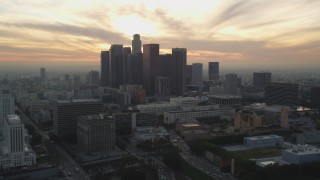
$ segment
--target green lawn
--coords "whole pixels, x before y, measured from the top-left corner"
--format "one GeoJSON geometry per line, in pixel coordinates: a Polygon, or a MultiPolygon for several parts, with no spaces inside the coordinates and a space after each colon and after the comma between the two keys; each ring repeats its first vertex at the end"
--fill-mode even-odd
{"type": "Polygon", "coordinates": [[[270,157],[281,156],[281,148],[260,148],[260,149],[242,150],[241,151],[229,152],[236,156],[244,160],[253,159],[266,158],[270,157]]]}
{"type": "Polygon", "coordinates": [[[200,170],[191,165],[183,159],[181,157],[182,166],[180,170],[181,172],[189,177],[193,180],[215,180],[215,179],[206,174],[200,170]]]}

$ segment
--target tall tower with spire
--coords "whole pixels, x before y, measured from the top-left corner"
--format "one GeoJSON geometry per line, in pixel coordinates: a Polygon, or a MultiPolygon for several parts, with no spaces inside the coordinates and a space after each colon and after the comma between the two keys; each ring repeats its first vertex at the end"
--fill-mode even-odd
{"type": "Polygon", "coordinates": [[[137,54],[143,52],[141,51],[142,43],[140,39],[140,35],[139,34],[135,34],[133,35],[132,46],[132,54],[137,54]]]}

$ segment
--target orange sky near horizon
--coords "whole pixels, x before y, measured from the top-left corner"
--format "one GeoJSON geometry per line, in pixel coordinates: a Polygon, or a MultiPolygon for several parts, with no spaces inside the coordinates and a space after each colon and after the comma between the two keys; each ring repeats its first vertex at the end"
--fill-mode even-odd
{"type": "Polygon", "coordinates": [[[294,0],[288,1],[266,0],[199,0],[195,1],[175,0],[156,0],[152,1],[142,0],[128,0],[124,1],[110,0],[70,0],[66,1],[60,0],[0,0],[0,63],[17,63],[22,62],[43,63],[87,63],[98,64],[100,60],[100,50],[109,49],[111,44],[123,44],[130,47],[133,33],[139,33],[143,44],[152,43],[159,43],[162,53],[170,53],[172,47],[183,47],[188,49],[188,63],[197,62],[219,61],[230,66],[296,66],[296,67],[309,65],[312,67],[320,65],[320,10],[320,0],[294,0]]]}

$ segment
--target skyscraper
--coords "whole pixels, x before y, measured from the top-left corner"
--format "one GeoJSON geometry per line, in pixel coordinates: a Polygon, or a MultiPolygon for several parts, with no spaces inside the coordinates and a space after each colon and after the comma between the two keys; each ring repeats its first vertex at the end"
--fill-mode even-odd
{"type": "Polygon", "coordinates": [[[173,69],[174,77],[171,81],[173,93],[174,94],[178,96],[182,95],[185,93],[186,87],[185,75],[187,60],[187,49],[185,48],[173,48],[172,51],[173,69]]]}
{"type": "Polygon", "coordinates": [[[131,47],[124,47],[123,50],[123,57],[121,63],[120,61],[120,65],[122,68],[122,79],[120,83],[120,85],[123,84],[127,84],[127,69],[128,71],[127,66],[128,57],[131,53],[131,47]]]}
{"type": "Polygon", "coordinates": [[[269,72],[254,72],[253,75],[253,87],[257,89],[264,90],[265,86],[270,83],[271,83],[271,73],[269,72]]]}
{"type": "Polygon", "coordinates": [[[109,86],[109,51],[101,51],[101,70],[100,72],[101,76],[100,81],[101,79],[100,84],[102,86],[109,86]]]}
{"type": "Polygon", "coordinates": [[[209,62],[208,64],[209,68],[208,70],[209,76],[209,80],[218,80],[219,78],[219,62],[209,62]]]}
{"type": "Polygon", "coordinates": [[[158,74],[159,69],[158,71],[159,52],[159,44],[144,44],[143,47],[143,76],[144,88],[145,88],[148,95],[152,95],[154,92],[155,78],[158,74]]]}
{"type": "Polygon", "coordinates": [[[134,54],[129,54],[127,58],[127,84],[138,84],[143,85],[143,57],[142,53],[138,53],[134,54]]]}
{"type": "Polygon", "coordinates": [[[192,85],[196,85],[200,87],[202,86],[203,76],[203,67],[202,63],[193,63],[192,66],[192,85]]]}
{"type": "Polygon", "coordinates": [[[6,81],[5,83],[0,84],[0,137],[3,133],[3,130],[4,122],[7,117],[7,115],[14,114],[15,110],[14,105],[14,99],[10,91],[9,86],[6,81]]]}
{"type": "Polygon", "coordinates": [[[186,65],[186,76],[185,74],[186,81],[186,85],[190,85],[192,80],[192,65],[186,65]]]}
{"type": "Polygon", "coordinates": [[[234,95],[238,94],[237,92],[238,78],[237,74],[229,73],[225,75],[225,89],[224,89],[226,94],[229,94],[234,95]]]}
{"type": "Polygon", "coordinates": [[[134,54],[141,53],[141,49],[142,43],[140,39],[140,35],[139,34],[135,34],[133,35],[132,46],[132,54],[134,54]]]}
{"type": "Polygon", "coordinates": [[[40,68],[40,77],[42,82],[45,82],[46,80],[46,69],[44,68],[40,68]]]}
{"type": "Polygon", "coordinates": [[[121,62],[123,61],[123,45],[117,44],[113,44],[115,45],[111,45],[109,52],[110,63],[109,66],[110,78],[109,82],[111,87],[114,88],[119,88],[119,86],[123,80],[123,67],[121,62]]]}

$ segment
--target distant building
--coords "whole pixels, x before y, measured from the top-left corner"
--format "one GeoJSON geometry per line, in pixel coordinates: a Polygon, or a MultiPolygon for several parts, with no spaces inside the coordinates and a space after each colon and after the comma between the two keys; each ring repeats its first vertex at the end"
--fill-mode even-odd
{"type": "Polygon", "coordinates": [[[13,97],[11,93],[11,91],[8,84],[6,83],[1,84],[0,82],[0,137],[2,136],[3,128],[5,120],[9,114],[14,114],[15,112],[14,98],[13,97]]]}
{"type": "Polygon", "coordinates": [[[153,142],[162,138],[162,139],[166,139],[170,136],[169,135],[164,127],[158,127],[147,126],[143,127],[137,127],[135,130],[135,138],[141,141],[151,141],[153,142]]]}
{"type": "Polygon", "coordinates": [[[163,115],[164,112],[168,110],[176,110],[180,109],[180,106],[172,103],[151,103],[149,104],[137,105],[137,109],[141,112],[148,113],[154,113],[158,115],[163,115]]]}
{"type": "Polygon", "coordinates": [[[127,61],[127,84],[136,84],[143,85],[143,54],[141,53],[138,53],[134,54],[128,54],[127,61]]]}
{"type": "Polygon", "coordinates": [[[58,100],[54,103],[53,108],[53,125],[54,133],[59,136],[64,140],[71,143],[76,143],[77,141],[77,118],[82,115],[84,115],[97,114],[102,113],[102,103],[99,101],[95,99],[74,99],[72,100],[58,100]]]}
{"type": "Polygon", "coordinates": [[[176,129],[180,134],[186,141],[192,141],[199,140],[208,139],[212,138],[211,134],[207,131],[202,128],[198,123],[182,123],[176,125],[176,129]]]}
{"type": "Polygon", "coordinates": [[[133,130],[135,126],[132,119],[132,113],[128,112],[123,112],[125,113],[116,113],[112,114],[113,119],[115,120],[116,126],[116,135],[124,135],[131,136],[133,132],[133,130]]]}
{"type": "Polygon", "coordinates": [[[188,85],[186,86],[191,85],[192,77],[192,65],[186,65],[186,76],[185,74],[186,81],[186,85],[188,85]]]}
{"type": "Polygon", "coordinates": [[[202,63],[193,63],[192,66],[192,85],[196,85],[200,87],[202,87],[203,75],[203,67],[202,63]]]}
{"type": "Polygon", "coordinates": [[[155,77],[157,76],[159,72],[158,67],[159,63],[159,44],[144,44],[143,47],[143,76],[144,88],[146,89],[147,95],[153,95],[154,91],[154,89],[155,77]]]}
{"type": "Polygon", "coordinates": [[[99,72],[97,71],[90,71],[88,75],[88,84],[91,85],[98,86],[99,84],[99,72]]]}
{"type": "Polygon", "coordinates": [[[140,35],[139,34],[135,34],[133,35],[132,46],[132,54],[136,54],[141,53],[141,49],[142,43],[140,39],[140,35]]]}
{"type": "Polygon", "coordinates": [[[244,137],[244,145],[254,148],[261,148],[268,147],[279,146],[283,144],[284,140],[285,139],[281,136],[275,135],[265,135],[263,136],[258,136],[244,137]]]}
{"type": "Polygon", "coordinates": [[[109,51],[101,51],[101,58],[100,56],[101,61],[100,64],[101,62],[101,67],[100,76],[101,74],[100,81],[101,79],[100,84],[102,86],[109,86],[109,68],[110,64],[109,59],[109,51]]]}
{"type": "Polygon", "coordinates": [[[320,149],[317,147],[309,145],[290,145],[290,147],[286,149],[282,150],[282,160],[289,163],[295,164],[299,164],[317,161],[320,161],[320,149]]]}
{"type": "Polygon", "coordinates": [[[290,106],[298,106],[299,104],[299,86],[298,84],[282,83],[270,83],[272,84],[268,84],[265,88],[265,102],[268,104],[274,104],[290,106]]]}
{"type": "Polygon", "coordinates": [[[266,85],[271,83],[271,73],[269,72],[254,72],[253,75],[253,87],[257,89],[264,90],[264,89],[266,85]]]}
{"type": "Polygon", "coordinates": [[[311,87],[311,101],[312,105],[316,107],[320,107],[320,86],[314,86],[316,87],[311,87]]]}
{"type": "Polygon", "coordinates": [[[81,81],[80,76],[78,75],[74,75],[73,78],[73,87],[75,90],[79,90],[80,89],[81,81]]]}
{"type": "Polygon", "coordinates": [[[256,130],[257,128],[262,127],[267,127],[276,126],[284,128],[288,128],[288,120],[289,112],[288,107],[282,106],[270,106],[262,105],[258,104],[260,105],[255,105],[247,106],[243,109],[239,111],[235,114],[234,124],[234,128],[240,130],[240,132],[252,132],[256,130]]]}
{"type": "Polygon", "coordinates": [[[84,148],[88,153],[101,152],[105,152],[111,150],[115,148],[115,138],[116,140],[115,131],[115,121],[110,117],[104,114],[97,114],[93,115],[89,115],[79,116],[77,122],[77,141],[80,146],[84,148]]]}
{"type": "Polygon", "coordinates": [[[209,62],[208,65],[209,80],[219,80],[219,62],[209,62]]]}
{"type": "Polygon", "coordinates": [[[109,50],[109,79],[110,87],[115,88],[119,88],[119,85],[122,84],[124,72],[123,74],[123,66],[121,66],[123,63],[123,45],[121,44],[112,44],[109,50]]]}
{"type": "Polygon", "coordinates": [[[155,83],[155,95],[160,96],[170,96],[171,82],[171,78],[167,77],[158,76],[157,78],[156,76],[155,83]]]}
{"type": "MultiPolygon", "coordinates": [[[[130,93],[131,97],[131,102],[130,104],[141,104],[145,103],[146,99],[146,94],[145,90],[142,85],[121,85],[119,89],[125,92],[130,93]]],[[[129,101],[128,104],[129,105],[129,101]]]]}
{"type": "Polygon", "coordinates": [[[209,100],[209,102],[213,104],[217,104],[223,106],[237,107],[241,106],[242,99],[241,96],[237,95],[225,95],[222,94],[218,95],[210,95],[208,96],[209,100]]]}
{"type": "MultiPolygon", "coordinates": [[[[98,94],[99,92],[100,96],[105,95],[111,95],[112,97],[112,102],[117,104],[125,106],[133,104],[132,103],[132,96],[130,92],[126,92],[128,88],[129,91],[130,89],[130,88],[126,86],[121,86],[120,89],[113,88],[107,87],[99,87],[98,90],[98,94]]],[[[134,86],[132,90],[133,92],[134,90],[134,86]]]]}
{"type": "Polygon", "coordinates": [[[238,82],[238,78],[237,74],[230,73],[225,75],[225,84],[224,88],[225,94],[229,94],[236,95],[238,94],[238,87],[237,89],[238,82]]]}
{"type": "Polygon", "coordinates": [[[44,68],[40,68],[40,77],[42,82],[45,82],[47,77],[46,76],[46,69],[44,68]]]}
{"type": "Polygon", "coordinates": [[[24,125],[21,121],[21,120],[17,115],[13,114],[9,115],[8,114],[6,120],[5,118],[4,127],[4,132],[3,134],[4,140],[1,144],[0,149],[0,169],[7,169],[15,167],[30,166],[35,165],[36,163],[36,156],[34,152],[28,144],[26,144],[25,139],[25,129],[24,125]]]}
{"type": "Polygon", "coordinates": [[[134,126],[134,127],[149,126],[154,126],[156,125],[156,121],[157,119],[156,114],[150,113],[149,113],[136,112],[132,113],[132,119],[134,126]]]}
{"type": "Polygon", "coordinates": [[[171,90],[171,94],[176,94],[174,95],[180,96],[184,94],[186,90],[186,84],[185,73],[187,61],[187,49],[185,48],[173,48],[172,51],[173,69],[173,73],[174,73],[171,79],[171,85],[172,83],[171,90]]]}

